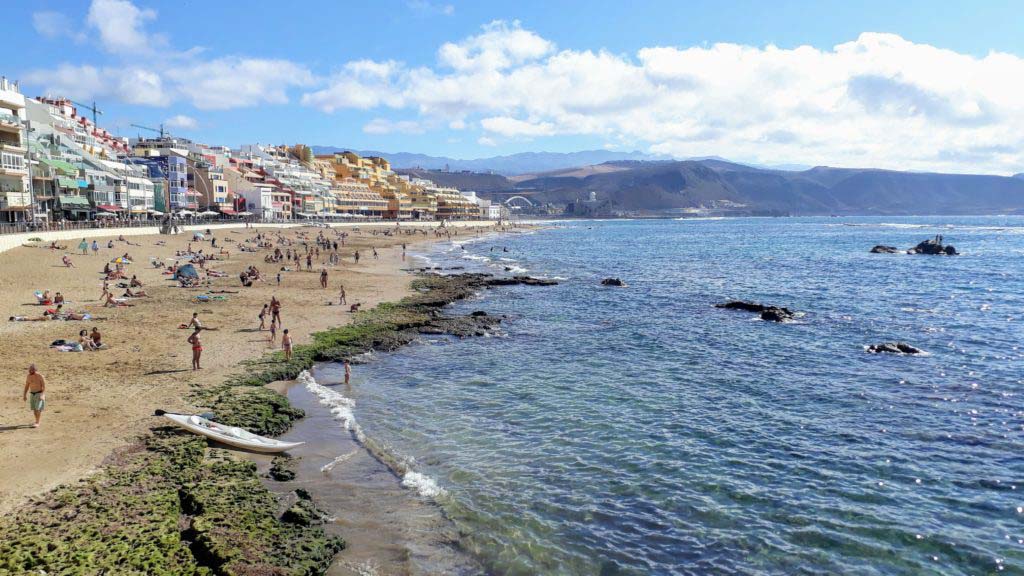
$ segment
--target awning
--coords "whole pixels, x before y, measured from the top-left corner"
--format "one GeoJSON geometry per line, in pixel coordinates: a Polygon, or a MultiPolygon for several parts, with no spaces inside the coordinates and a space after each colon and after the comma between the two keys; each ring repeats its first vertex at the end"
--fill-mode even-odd
{"type": "Polygon", "coordinates": [[[77,175],[79,168],[68,162],[62,160],[46,158],[40,158],[40,161],[54,168],[69,174],[73,174],[77,175]]]}
{"type": "Polygon", "coordinates": [[[81,208],[87,209],[91,208],[87,197],[80,196],[61,194],[59,198],[62,207],[81,208]]]}
{"type": "Polygon", "coordinates": [[[119,212],[123,211],[123,208],[119,206],[113,205],[102,204],[97,206],[98,209],[108,212],[119,212]]]}
{"type": "Polygon", "coordinates": [[[78,180],[74,178],[67,177],[63,176],[59,176],[57,179],[59,186],[63,188],[71,188],[75,189],[79,188],[78,180]]]}
{"type": "Polygon", "coordinates": [[[228,208],[220,208],[220,212],[224,214],[232,215],[236,215],[236,210],[228,208]]]}

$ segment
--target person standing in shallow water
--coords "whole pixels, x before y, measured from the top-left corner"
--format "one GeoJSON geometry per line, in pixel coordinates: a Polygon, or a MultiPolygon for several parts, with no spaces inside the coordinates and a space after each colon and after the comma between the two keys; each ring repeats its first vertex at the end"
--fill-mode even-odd
{"type": "Polygon", "coordinates": [[[32,427],[37,429],[40,425],[41,414],[45,406],[45,393],[46,385],[44,377],[36,371],[36,366],[32,363],[28,369],[28,374],[23,392],[23,401],[28,401],[30,409],[33,412],[35,420],[32,427]]]}
{"type": "Polygon", "coordinates": [[[348,359],[344,360],[344,373],[345,379],[344,381],[345,385],[350,385],[351,371],[351,365],[348,359]]]}

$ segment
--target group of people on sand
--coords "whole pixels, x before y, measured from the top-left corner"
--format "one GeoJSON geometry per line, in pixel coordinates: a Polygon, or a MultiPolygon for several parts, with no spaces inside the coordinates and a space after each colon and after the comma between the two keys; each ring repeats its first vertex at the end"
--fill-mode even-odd
{"type": "MultiPolygon", "coordinates": [[[[269,337],[268,342],[271,347],[276,346],[277,332],[281,327],[281,302],[273,295],[269,303],[263,305],[258,315],[259,322],[258,331],[269,329],[269,337]],[[270,321],[268,328],[267,322],[268,316],[270,321]]],[[[292,356],[293,341],[288,329],[283,329],[282,334],[281,346],[286,360],[290,360],[292,356]]]]}

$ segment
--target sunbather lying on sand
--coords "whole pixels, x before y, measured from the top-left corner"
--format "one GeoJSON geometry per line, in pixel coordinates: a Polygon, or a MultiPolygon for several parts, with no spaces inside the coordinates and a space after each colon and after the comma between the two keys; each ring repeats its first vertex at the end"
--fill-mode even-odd
{"type": "Polygon", "coordinates": [[[130,303],[129,303],[122,299],[115,299],[112,295],[108,293],[106,301],[104,303],[104,307],[130,307],[135,305],[130,303]]]}
{"type": "Polygon", "coordinates": [[[150,297],[144,290],[137,290],[134,292],[129,288],[127,288],[123,296],[126,298],[133,298],[150,297]]]}

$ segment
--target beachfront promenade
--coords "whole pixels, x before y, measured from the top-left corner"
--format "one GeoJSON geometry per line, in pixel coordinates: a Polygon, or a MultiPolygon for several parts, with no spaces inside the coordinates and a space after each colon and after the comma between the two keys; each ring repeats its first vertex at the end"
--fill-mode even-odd
{"type": "MultiPolygon", "coordinates": [[[[54,230],[0,234],[0,253],[30,243],[30,239],[40,239],[42,243],[89,238],[154,235],[160,232],[160,226],[139,226],[135,227],[91,228],[68,230],[54,230]]],[[[325,223],[318,221],[293,221],[295,222],[247,223],[253,227],[266,228],[299,228],[313,224],[335,228],[381,227],[390,225],[394,228],[394,223],[376,221],[372,222],[329,222],[325,223]]],[[[248,225],[244,222],[207,223],[179,225],[179,229],[182,233],[194,231],[242,229],[248,225]]],[[[499,226],[499,222],[491,220],[483,221],[466,221],[445,221],[445,227],[455,228],[499,226]]],[[[412,228],[416,229],[440,227],[442,223],[438,221],[402,221],[397,225],[402,228],[412,228]]]]}

